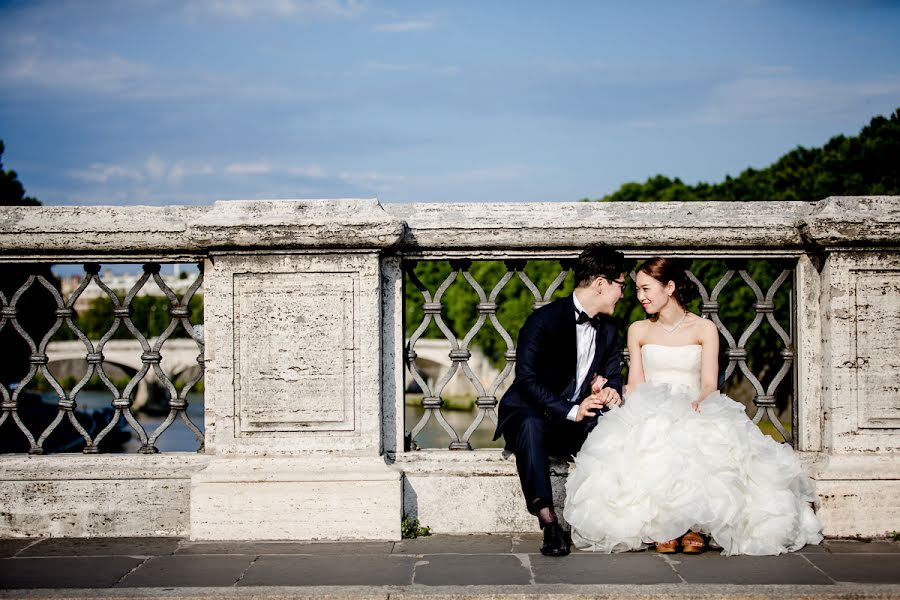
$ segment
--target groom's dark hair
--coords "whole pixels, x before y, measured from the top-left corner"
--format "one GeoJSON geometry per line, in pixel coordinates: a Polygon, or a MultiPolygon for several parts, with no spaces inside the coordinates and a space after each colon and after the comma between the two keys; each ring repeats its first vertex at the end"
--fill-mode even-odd
{"type": "Polygon", "coordinates": [[[602,244],[592,244],[583,250],[573,268],[576,287],[585,286],[598,277],[602,277],[613,280],[623,273],[627,273],[628,269],[626,264],[626,260],[623,254],[602,244]]]}

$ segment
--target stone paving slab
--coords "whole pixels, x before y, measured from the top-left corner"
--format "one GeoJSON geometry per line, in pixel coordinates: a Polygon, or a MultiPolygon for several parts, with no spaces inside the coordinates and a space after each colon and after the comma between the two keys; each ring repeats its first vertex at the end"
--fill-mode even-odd
{"type": "Polygon", "coordinates": [[[178,556],[169,555],[150,558],[126,576],[118,583],[118,587],[198,587],[231,586],[238,582],[255,557],[246,555],[238,555],[194,556],[190,555],[178,556]]]}
{"type": "Polygon", "coordinates": [[[679,554],[665,556],[649,551],[611,555],[576,551],[564,558],[546,558],[537,553],[541,537],[537,534],[438,536],[395,542],[196,542],[175,538],[127,539],[0,539],[0,589],[50,589],[105,588],[127,593],[131,590],[249,589],[276,586],[313,590],[325,586],[333,590],[390,588],[395,591],[442,589],[502,589],[510,593],[573,593],[619,585],[634,585],[636,590],[660,585],[697,586],[701,589],[716,589],[724,585],[742,585],[751,590],[767,585],[802,587],[857,589],[859,585],[893,585],[900,592],[900,544],[890,540],[860,541],[835,540],[791,554],[774,557],[725,557],[711,551],[699,556],[679,554]]]}
{"type": "MultiPolygon", "coordinates": [[[[530,554],[539,552],[539,549],[542,543],[542,533],[522,533],[513,537],[512,544],[512,552],[515,553],[530,554]]],[[[574,548],[572,552],[578,552],[574,548]]]]}
{"type": "Polygon", "coordinates": [[[670,562],[679,575],[688,583],[743,584],[780,584],[823,585],[832,584],[833,580],[807,560],[805,556],[795,554],[776,556],[736,556],[726,557],[714,554],[706,553],[692,556],[680,554],[670,558],[670,562]]]}
{"type": "Polygon", "coordinates": [[[0,558],[7,558],[15,555],[31,544],[35,543],[35,540],[30,538],[22,538],[20,539],[0,539],[0,558]]]}
{"type": "Polygon", "coordinates": [[[416,564],[414,583],[431,586],[464,585],[526,585],[531,583],[531,573],[519,556],[508,554],[487,555],[483,554],[464,555],[458,554],[435,554],[423,556],[416,564]]]}
{"type": "Polygon", "coordinates": [[[176,555],[185,554],[239,554],[262,555],[352,555],[375,554],[389,554],[394,546],[394,542],[182,542],[175,552],[176,555]]]}
{"type": "Polygon", "coordinates": [[[0,559],[0,589],[31,588],[110,588],[141,563],[143,559],[128,557],[57,557],[0,559]]]}
{"type": "Polygon", "coordinates": [[[900,584],[900,554],[872,555],[850,554],[834,555],[811,555],[807,557],[810,562],[823,571],[836,581],[841,582],[866,583],[881,583],[900,584]]]}
{"type": "Polygon", "coordinates": [[[900,554],[900,545],[896,542],[884,540],[867,541],[847,540],[826,540],[820,545],[832,553],[872,554],[879,553],[900,554]]]}
{"type": "Polygon", "coordinates": [[[412,581],[415,558],[406,556],[381,556],[371,555],[349,556],[294,556],[270,555],[260,557],[252,564],[238,584],[240,586],[342,586],[365,585],[371,586],[410,585],[412,581]]]}
{"type": "Polygon", "coordinates": [[[172,554],[181,542],[181,538],[160,538],[48,538],[41,540],[19,553],[19,556],[39,556],[43,557],[58,556],[155,556],[172,554]]]}
{"type": "Polygon", "coordinates": [[[393,553],[418,555],[427,554],[499,554],[511,552],[513,545],[512,536],[500,535],[442,535],[438,536],[430,536],[401,541],[394,544],[393,553]]]}
{"type": "Polygon", "coordinates": [[[570,555],[564,558],[545,557],[539,554],[529,556],[536,584],[649,584],[680,583],[681,579],[672,567],[662,556],[648,553],[635,553],[607,555],[581,553],[570,555]]]}

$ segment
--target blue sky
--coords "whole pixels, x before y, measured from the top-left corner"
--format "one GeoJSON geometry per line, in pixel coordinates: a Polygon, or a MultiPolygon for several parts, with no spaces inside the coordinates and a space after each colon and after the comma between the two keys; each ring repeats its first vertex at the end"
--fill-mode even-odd
{"type": "Polygon", "coordinates": [[[837,133],[855,134],[874,116],[900,108],[900,1],[727,0],[605,2],[302,0],[167,0],[20,2],[0,1],[0,138],[5,141],[4,168],[16,170],[29,193],[49,204],[201,204],[223,199],[377,197],[383,202],[481,201],[567,201],[609,194],[622,184],[660,173],[689,181],[718,181],[749,166],[764,167],[797,145],[818,146],[837,133]]]}

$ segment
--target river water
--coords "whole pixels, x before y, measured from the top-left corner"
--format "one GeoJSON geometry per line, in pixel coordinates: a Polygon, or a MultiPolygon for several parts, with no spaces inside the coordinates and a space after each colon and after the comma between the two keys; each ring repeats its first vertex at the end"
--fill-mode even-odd
{"type": "MultiPolygon", "coordinates": [[[[452,440],[451,436],[441,427],[433,415],[425,427],[417,436],[414,441],[421,448],[447,448],[452,440]]],[[[502,448],[503,444],[502,438],[495,442],[491,440],[495,428],[494,421],[486,414],[483,421],[473,433],[469,441],[473,449],[490,448],[502,448]]],[[[445,410],[441,413],[461,438],[474,420],[478,413],[477,409],[467,410],[445,410]]],[[[407,433],[411,432],[426,411],[419,403],[412,405],[407,405],[405,412],[405,429],[407,433]]]]}
{"type": "MultiPolygon", "coordinates": [[[[155,444],[160,452],[195,452],[200,448],[200,442],[179,416],[161,435],[155,444]]],[[[77,409],[88,412],[111,406],[111,395],[108,391],[96,390],[83,390],[76,396],[77,409]]],[[[202,393],[189,393],[187,396],[188,406],[186,411],[189,418],[200,431],[204,432],[204,406],[202,393]]],[[[150,415],[134,410],[134,415],[146,432],[148,437],[164,422],[166,415],[150,415]]],[[[134,453],[141,448],[140,438],[130,425],[125,425],[131,433],[131,439],[123,445],[119,451],[134,453]]],[[[57,400],[56,393],[42,393],[44,401],[54,405],[57,400]]],[[[61,423],[60,428],[66,423],[61,423]]]]}

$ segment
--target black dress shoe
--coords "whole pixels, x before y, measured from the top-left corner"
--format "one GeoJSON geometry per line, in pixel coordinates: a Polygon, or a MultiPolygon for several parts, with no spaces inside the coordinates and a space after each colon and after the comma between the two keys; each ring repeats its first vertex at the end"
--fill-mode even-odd
{"type": "Polygon", "coordinates": [[[541,554],[548,556],[567,556],[570,552],[570,541],[567,533],[561,527],[557,521],[544,526],[543,533],[543,543],[540,549],[541,554]]]}

